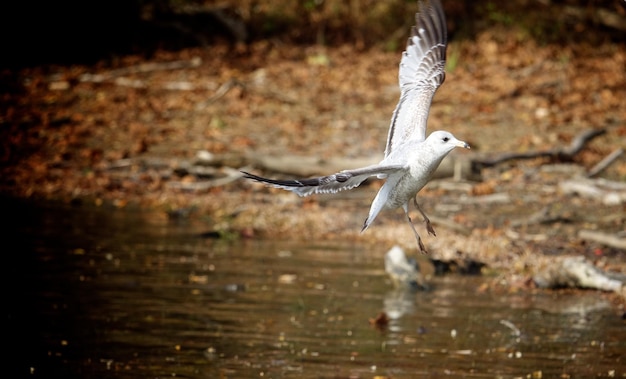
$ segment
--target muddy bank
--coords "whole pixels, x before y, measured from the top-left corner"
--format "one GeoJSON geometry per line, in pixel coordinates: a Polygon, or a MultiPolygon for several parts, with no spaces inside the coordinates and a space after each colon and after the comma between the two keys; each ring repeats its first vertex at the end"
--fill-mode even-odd
{"type": "MultiPolygon", "coordinates": [[[[261,40],[238,52],[227,46],[158,53],[149,61],[133,56],[122,57],[114,67],[93,66],[41,67],[15,71],[17,89],[6,93],[3,108],[1,192],[22,198],[59,200],[97,206],[134,207],[157,210],[162,216],[188,217],[205,222],[207,230],[237,238],[338,239],[380,245],[381,256],[396,243],[414,252],[414,238],[400,211],[384,213],[366,233],[358,233],[379,183],[372,182],[350,193],[301,199],[293,195],[236,179],[239,168],[275,177],[286,175],[240,157],[263,156],[343,157],[348,160],[381,158],[389,121],[398,96],[397,69],[399,54],[377,50],[359,51],[350,46],[331,47],[283,45],[261,40]],[[207,156],[233,157],[194,171],[195,161],[207,156]]],[[[580,177],[624,144],[626,112],[621,104],[626,95],[626,47],[621,43],[553,45],[541,45],[514,30],[492,30],[479,33],[475,41],[451,41],[448,54],[452,57],[445,84],[438,91],[431,111],[430,130],[446,128],[471,144],[473,150],[462,158],[487,157],[509,152],[524,153],[568,146],[583,130],[607,130],[570,159],[542,157],[480,169],[479,178],[440,179],[420,193],[421,205],[433,219],[437,237],[428,237],[420,224],[424,242],[434,258],[466,257],[488,263],[508,284],[523,283],[540,258],[561,255],[582,255],[602,266],[624,272],[624,250],[580,235],[581,230],[598,231],[623,238],[626,209],[623,201],[608,203],[563,190],[561,183],[580,177]]],[[[626,177],[626,164],[622,156],[598,176],[619,183],[626,177]]]]}

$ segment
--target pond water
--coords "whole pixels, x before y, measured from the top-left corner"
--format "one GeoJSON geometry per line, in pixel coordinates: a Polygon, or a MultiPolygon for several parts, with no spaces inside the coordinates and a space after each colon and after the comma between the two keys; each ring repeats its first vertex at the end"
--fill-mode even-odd
{"type": "Polygon", "coordinates": [[[156,214],[114,210],[38,206],[4,199],[1,204],[12,221],[6,228],[4,277],[8,303],[5,322],[9,338],[5,355],[11,377],[106,378],[425,378],[454,377],[487,378],[563,378],[624,377],[626,373],[626,327],[618,310],[599,292],[552,292],[494,293],[480,290],[485,278],[452,275],[433,278],[430,291],[408,292],[394,290],[384,271],[383,256],[390,246],[341,245],[336,243],[213,239],[196,225],[172,221],[156,214]],[[380,328],[370,323],[383,311],[389,316],[389,324],[380,328]]]}

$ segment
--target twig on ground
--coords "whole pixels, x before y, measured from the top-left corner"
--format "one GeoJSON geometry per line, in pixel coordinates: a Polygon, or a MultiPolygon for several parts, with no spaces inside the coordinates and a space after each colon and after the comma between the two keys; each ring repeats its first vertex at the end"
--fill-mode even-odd
{"type": "Polygon", "coordinates": [[[230,79],[219,87],[216,91],[215,94],[208,99],[200,103],[196,106],[196,110],[200,110],[207,107],[209,105],[218,100],[227,94],[231,89],[235,87],[239,87],[245,90],[245,84],[235,79],[230,79]]]}
{"type": "Polygon", "coordinates": [[[622,148],[618,148],[611,153],[590,169],[588,173],[587,172],[587,177],[593,177],[597,175],[603,171],[625,152],[622,148]]]}
{"type": "Polygon", "coordinates": [[[621,281],[613,279],[609,275],[593,265],[594,264],[583,257],[570,257],[557,258],[548,260],[545,266],[538,270],[532,278],[538,286],[542,288],[551,288],[572,287],[597,289],[605,291],[620,291],[623,285],[621,281]]]}

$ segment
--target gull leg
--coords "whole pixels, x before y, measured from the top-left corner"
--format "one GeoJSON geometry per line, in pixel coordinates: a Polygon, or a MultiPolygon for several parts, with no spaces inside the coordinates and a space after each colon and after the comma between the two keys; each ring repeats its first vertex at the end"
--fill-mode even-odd
{"type": "Polygon", "coordinates": [[[414,197],[414,203],[416,207],[423,217],[426,227],[427,230],[430,235],[436,236],[436,234],[434,228],[433,228],[429,219],[421,208],[417,201],[417,197],[414,197]]]}
{"type": "Polygon", "coordinates": [[[428,253],[423,243],[413,224],[408,212],[408,207],[406,204],[403,208],[407,217],[408,222],[410,225],[413,231],[415,236],[421,252],[425,254],[429,254],[428,253]]]}

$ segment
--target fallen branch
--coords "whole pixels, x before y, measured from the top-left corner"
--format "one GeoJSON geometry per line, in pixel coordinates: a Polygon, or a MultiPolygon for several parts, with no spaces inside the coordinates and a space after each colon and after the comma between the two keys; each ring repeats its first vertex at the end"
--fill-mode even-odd
{"type": "Polygon", "coordinates": [[[566,257],[559,259],[550,259],[542,269],[537,272],[533,277],[534,282],[541,288],[568,288],[566,287],[596,289],[606,291],[621,291],[623,284],[621,281],[612,278],[583,257],[566,257]]]}
{"type": "Polygon", "coordinates": [[[565,194],[574,194],[599,201],[606,205],[617,205],[626,202],[626,184],[620,182],[616,182],[603,179],[590,179],[580,177],[559,183],[559,189],[565,194]]]}
{"type": "Polygon", "coordinates": [[[543,157],[555,159],[562,161],[570,161],[583,149],[586,144],[598,136],[606,133],[606,129],[592,129],[583,132],[573,139],[569,146],[562,148],[557,148],[548,150],[523,153],[505,153],[490,159],[475,160],[475,163],[483,167],[491,167],[511,160],[532,159],[543,157]]]}
{"type": "Polygon", "coordinates": [[[595,166],[591,168],[587,174],[587,177],[593,177],[597,175],[604,170],[609,166],[623,154],[623,149],[618,148],[599,162],[595,166]]]}
{"type": "Polygon", "coordinates": [[[617,235],[600,232],[596,231],[588,230],[580,230],[578,233],[578,237],[585,240],[590,240],[607,246],[626,250],[626,239],[618,237],[617,235]]]}
{"type": "MultiPolygon", "coordinates": [[[[139,73],[144,73],[157,71],[176,70],[198,67],[202,62],[201,58],[195,57],[190,60],[183,60],[168,62],[151,62],[107,71],[102,73],[96,74],[87,73],[80,76],[78,81],[87,82],[99,83],[112,80],[139,73]]],[[[126,79],[121,81],[123,82],[129,80],[126,79]]]]}
{"type": "Polygon", "coordinates": [[[494,194],[481,195],[477,196],[465,197],[457,199],[457,202],[464,204],[478,204],[482,205],[485,204],[489,204],[510,203],[512,200],[511,196],[507,193],[503,192],[492,193],[494,194]]]}

